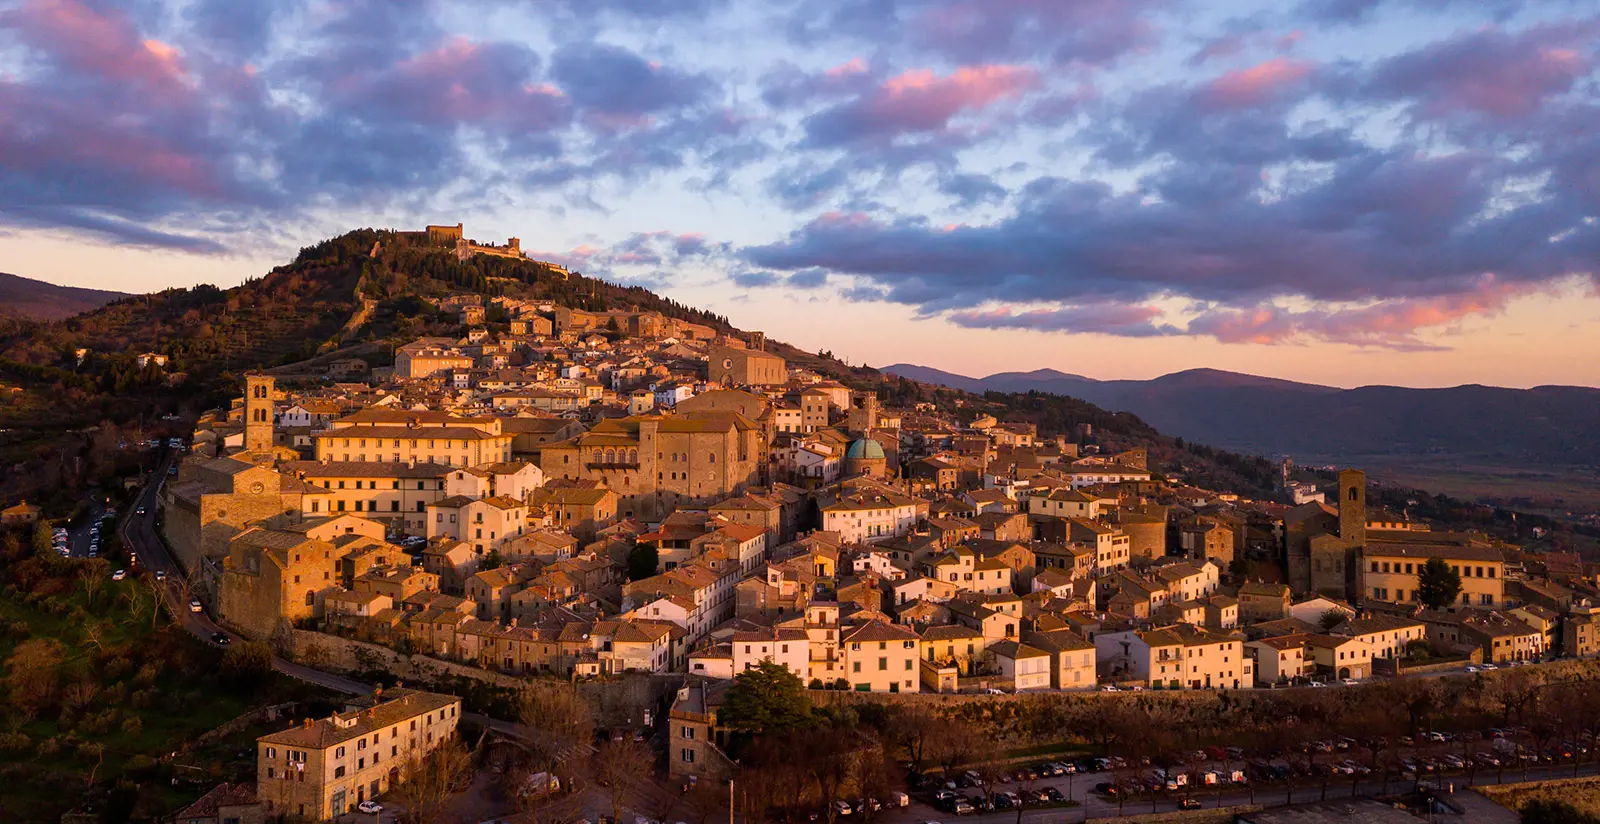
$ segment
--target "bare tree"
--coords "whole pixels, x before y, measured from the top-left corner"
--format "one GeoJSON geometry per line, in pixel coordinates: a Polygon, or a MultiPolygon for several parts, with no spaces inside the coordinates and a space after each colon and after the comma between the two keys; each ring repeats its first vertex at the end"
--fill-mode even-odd
{"type": "Polygon", "coordinates": [[[626,737],[619,741],[607,740],[599,745],[598,750],[591,762],[591,777],[600,787],[604,788],[612,813],[613,820],[620,821],[622,808],[627,797],[646,782],[653,772],[654,756],[645,745],[626,737]]]}
{"type": "MultiPolygon", "coordinates": [[[[706,824],[711,818],[727,811],[728,799],[729,794],[724,787],[715,782],[707,780],[696,780],[684,797],[684,801],[695,817],[693,824],[706,824]]],[[[750,770],[743,775],[746,795],[762,795],[763,784],[757,776],[758,771],[750,770]],[[749,786],[754,780],[759,786],[754,788],[749,786]],[[751,793],[752,789],[756,789],[757,793],[751,793]]]]}
{"type": "Polygon", "coordinates": [[[471,756],[464,744],[458,738],[452,738],[411,764],[406,773],[400,793],[406,802],[405,819],[409,824],[432,824],[441,821],[450,797],[471,775],[471,756]]]}
{"type": "Polygon", "coordinates": [[[913,771],[920,773],[924,762],[928,757],[931,741],[943,733],[946,724],[926,705],[912,704],[904,707],[895,719],[894,728],[896,741],[904,751],[907,759],[911,763],[913,771]]]}
{"type": "Polygon", "coordinates": [[[947,780],[953,780],[955,776],[955,768],[966,762],[979,747],[979,740],[976,730],[967,722],[952,718],[931,741],[929,755],[942,767],[947,780]]]}
{"type": "Polygon", "coordinates": [[[859,752],[850,732],[840,729],[819,728],[800,731],[796,736],[801,743],[798,753],[807,766],[807,771],[816,788],[819,801],[825,806],[824,818],[831,824],[836,818],[834,802],[842,800],[846,786],[853,772],[853,762],[859,752]]]}
{"type": "Polygon", "coordinates": [[[94,607],[108,579],[109,573],[109,564],[105,559],[95,558],[82,561],[79,573],[88,606],[94,607]]]}
{"type": "Polygon", "coordinates": [[[857,790],[868,803],[868,807],[860,812],[869,823],[876,814],[871,805],[873,801],[883,802],[894,787],[889,761],[889,753],[879,739],[867,734],[861,741],[859,750],[853,764],[854,771],[853,782],[857,790]]]}
{"type": "Polygon", "coordinates": [[[541,822],[554,813],[558,797],[550,791],[551,778],[555,778],[571,792],[589,762],[594,725],[590,703],[570,684],[537,681],[528,683],[519,696],[518,715],[521,726],[516,735],[527,751],[524,780],[536,778],[543,785],[533,787],[531,791],[515,790],[515,797],[524,810],[541,822]]]}

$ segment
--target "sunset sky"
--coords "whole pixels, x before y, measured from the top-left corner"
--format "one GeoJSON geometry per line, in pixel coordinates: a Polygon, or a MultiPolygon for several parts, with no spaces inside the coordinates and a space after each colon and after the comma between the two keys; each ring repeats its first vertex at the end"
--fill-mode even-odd
{"type": "Polygon", "coordinates": [[[1202,365],[1337,385],[1600,384],[1600,3],[1523,0],[499,0],[0,0],[0,271],[74,285],[138,292],[205,282],[231,286],[290,258],[299,246],[348,229],[465,222],[468,236],[497,243],[514,234],[531,254],[609,279],[641,284],[795,344],[878,366],[903,360],[973,374],[1050,367],[1100,378],[1147,377],[1202,365]]]}

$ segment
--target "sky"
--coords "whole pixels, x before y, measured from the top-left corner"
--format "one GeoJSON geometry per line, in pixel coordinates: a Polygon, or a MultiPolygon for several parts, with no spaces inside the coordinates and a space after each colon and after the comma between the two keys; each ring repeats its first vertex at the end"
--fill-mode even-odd
{"type": "Polygon", "coordinates": [[[874,366],[906,361],[976,375],[1047,367],[1098,378],[1143,378],[1204,366],[1337,385],[1600,384],[1600,3],[1586,0],[473,0],[0,0],[0,271],[72,285],[141,292],[204,282],[232,286],[289,259],[299,247],[353,228],[465,223],[467,236],[494,243],[516,235],[530,255],[613,281],[638,283],[781,340],[874,366]]]}

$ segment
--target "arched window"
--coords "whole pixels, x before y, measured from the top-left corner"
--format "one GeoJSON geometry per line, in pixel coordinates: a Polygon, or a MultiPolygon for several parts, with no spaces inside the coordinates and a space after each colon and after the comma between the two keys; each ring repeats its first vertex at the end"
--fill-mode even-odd
{"type": "Polygon", "coordinates": [[[1351,501],[1358,501],[1358,488],[1354,486],[1349,488],[1348,499],[1351,501]]]}
{"type": "Polygon", "coordinates": [[[709,463],[714,464],[716,463],[716,455],[712,452],[708,457],[709,463]]]}

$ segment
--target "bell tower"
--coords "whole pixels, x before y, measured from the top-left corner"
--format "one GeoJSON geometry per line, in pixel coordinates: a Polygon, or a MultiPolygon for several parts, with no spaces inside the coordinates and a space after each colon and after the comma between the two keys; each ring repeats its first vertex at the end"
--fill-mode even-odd
{"type": "Polygon", "coordinates": [[[1347,547],[1365,546],[1366,541],[1367,508],[1366,503],[1366,477],[1364,471],[1353,469],[1347,469],[1340,472],[1338,480],[1340,537],[1347,547]]]}
{"type": "Polygon", "coordinates": [[[275,380],[270,376],[259,374],[248,374],[246,380],[244,406],[245,428],[244,451],[249,452],[267,452],[273,448],[274,415],[273,400],[275,380]]]}

